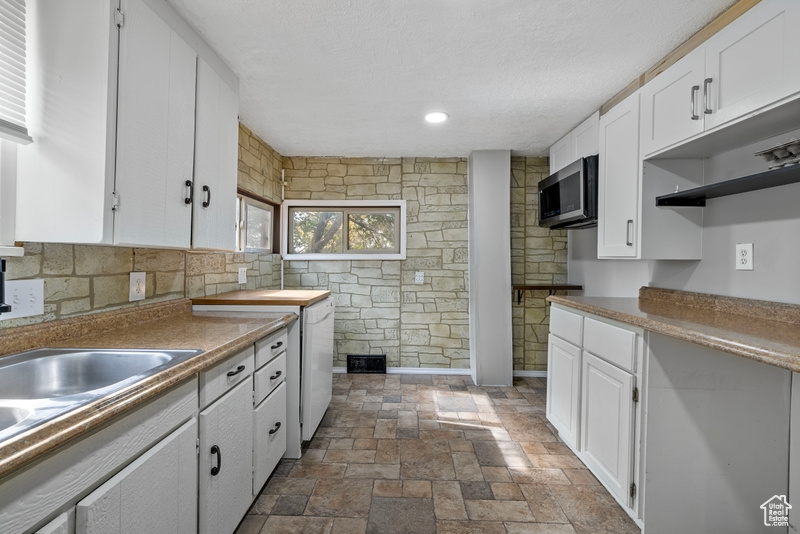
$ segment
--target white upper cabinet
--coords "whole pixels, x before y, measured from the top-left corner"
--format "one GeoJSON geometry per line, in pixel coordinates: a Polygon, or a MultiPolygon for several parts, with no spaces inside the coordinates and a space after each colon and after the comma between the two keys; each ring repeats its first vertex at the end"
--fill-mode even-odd
{"type": "Polygon", "coordinates": [[[192,248],[234,250],[236,245],[236,217],[235,200],[237,192],[238,138],[238,93],[223,80],[205,60],[199,58],[197,68],[196,118],[194,186],[197,196],[194,202],[192,248]]]}
{"type": "Polygon", "coordinates": [[[614,107],[600,119],[599,141],[600,147],[598,181],[598,257],[620,257],[637,258],[639,249],[638,245],[641,161],[639,157],[639,92],[636,92],[614,107]]]}
{"type": "Polygon", "coordinates": [[[29,31],[27,38],[28,127],[34,142],[18,148],[17,211],[16,239],[23,241],[95,243],[111,243],[113,224],[111,205],[114,180],[115,152],[118,33],[114,19],[118,1],[78,0],[51,2],[44,0],[28,0],[26,5],[29,31]]]}
{"type": "Polygon", "coordinates": [[[706,129],[715,127],[742,116],[800,91],[800,8],[798,0],[764,0],[707,42],[705,49],[709,100],[707,109],[712,112],[706,116],[706,129]]]}
{"type": "Polygon", "coordinates": [[[800,47],[800,3],[795,0],[763,0],[692,52],[656,77],[642,88],[642,153],[645,157],[768,106],[800,91],[800,57],[796,54],[800,47]]]}
{"type": "Polygon", "coordinates": [[[554,173],[572,163],[582,157],[597,154],[599,149],[599,139],[598,135],[599,121],[599,110],[589,117],[578,126],[557,142],[550,149],[550,172],[554,173]]]}
{"type": "Polygon", "coordinates": [[[649,154],[661,148],[666,147],[703,132],[704,128],[702,102],[702,92],[704,76],[705,55],[702,50],[696,49],[643,87],[641,91],[642,107],[641,130],[641,148],[643,154],[649,154]]]}
{"type": "Polygon", "coordinates": [[[554,173],[563,168],[573,161],[572,154],[572,143],[571,132],[551,146],[549,159],[550,167],[550,172],[554,173]]]}
{"type": "Polygon", "coordinates": [[[120,205],[115,209],[114,245],[146,245],[182,248],[190,247],[192,204],[185,201],[189,196],[187,183],[193,175],[196,53],[170,26],[140,0],[122,0],[121,7],[125,23],[120,32],[116,183],[115,189],[120,205]]]}
{"type": "Polygon", "coordinates": [[[193,211],[201,209],[202,185],[191,188],[196,174],[208,184],[214,214],[204,226],[218,228],[218,237],[199,230],[202,248],[233,250],[238,127],[238,78],[168,3],[161,0],[28,0],[30,23],[30,96],[28,105],[33,143],[19,148],[16,240],[29,241],[141,246],[188,249],[193,243],[193,211]],[[203,86],[197,85],[198,59],[218,78],[214,82],[206,70],[201,73],[203,86]],[[195,162],[195,142],[209,157],[195,162]],[[216,94],[207,102],[207,88],[216,84],[216,94]],[[203,100],[196,105],[196,93],[203,100]],[[207,112],[215,121],[205,120],[207,112]]]}

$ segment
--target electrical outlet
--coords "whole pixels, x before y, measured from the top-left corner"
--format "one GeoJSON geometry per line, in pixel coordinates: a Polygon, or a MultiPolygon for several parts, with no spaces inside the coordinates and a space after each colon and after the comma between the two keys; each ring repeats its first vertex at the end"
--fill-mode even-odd
{"type": "Polygon", "coordinates": [[[129,301],[133,301],[144,300],[146,296],[146,272],[130,272],[129,301]]]}
{"type": "Polygon", "coordinates": [[[240,267],[238,270],[238,283],[241,284],[246,284],[247,282],[247,268],[245,267],[240,267]]]}
{"type": "Polygon", "coordinates": [[[424,272],[415,272],[414,283],[417,284],[424,284],[424,272]]]}
{"type": "Polygon", "coordinates": [[[3,320],[44,314],[44,300],[43,295],[44,279],[29,279],[27,280],[11,280],[5,282],[5,299],[7,304],[11,305],[11,311],[6,313],[0,314],[0,320],[3,320]]]}
{"type": "Polygon", "coordinates": [[[752,242],[745,244],[736,244],[735,265],[736,270],[743,270],[750,271],[754,270],[754,250],[752,242]]]}

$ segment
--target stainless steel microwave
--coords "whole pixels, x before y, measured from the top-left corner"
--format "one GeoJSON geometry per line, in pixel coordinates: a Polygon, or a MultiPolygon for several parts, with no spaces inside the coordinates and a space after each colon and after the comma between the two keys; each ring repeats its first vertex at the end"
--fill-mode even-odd
{"type": "Polygon", "coordinates": [[[598,156],[594,155],[582,158],[565,167],[547,178],[539,182],[539,225],[555,229],[560,228],[587,228],[597,225],[598,165],[598,156]]]}

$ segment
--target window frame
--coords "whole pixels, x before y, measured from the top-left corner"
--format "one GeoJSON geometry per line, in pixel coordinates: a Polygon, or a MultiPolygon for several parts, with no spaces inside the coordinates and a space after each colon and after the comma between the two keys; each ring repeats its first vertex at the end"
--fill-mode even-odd
{"type": "Polygon", "coordinates": [[[280,206],[273,202],[244,190],[238,188],[236,200],[236,253],[276,253],[280,251],[279,246],[278,239],[280,235],[279,228],[280,224],[280,206]],[[246,210],[247,205],[252,205],[270,212],[271,214],[270,227],[267,231],[269,239],[269,246],[266,248],[245,248],[247,227],[246,210]]]}
{"type": "MultiPolygon", "coordinates": [[[[406,260],[406,200],[311,200],[293,199],[284,201],[281,206],[281,219],[287,222],[282,228],[281,253],[284,259],[292,260],[406,260]],[[348,211],[369,210],[379,208],[393,208],[399,210],[398,226],[395,230],[399,243],[399,252],[370,252],[318,253],[290,253],[288,245],[291,239],[292,223],[290,216],[290,209],[305,208],[317,210],[321,208],[338,209],[343,211],[345,218],[348,211]]],[[[344,229],[347,224],[346,217],[342,225],[344,229]]]]}

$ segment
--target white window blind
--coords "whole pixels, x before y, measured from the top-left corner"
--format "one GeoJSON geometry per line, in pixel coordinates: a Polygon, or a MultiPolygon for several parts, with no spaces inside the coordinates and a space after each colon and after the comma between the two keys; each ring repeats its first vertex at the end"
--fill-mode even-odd
{"type": "Polygon", "coordinates": [[[28,135],[25,120],[25,60],[26,56],[25,23],[25,0],[1,0],[0,5],[0,137],[23,143],[29,143],[33,140],[28,135]]]}

